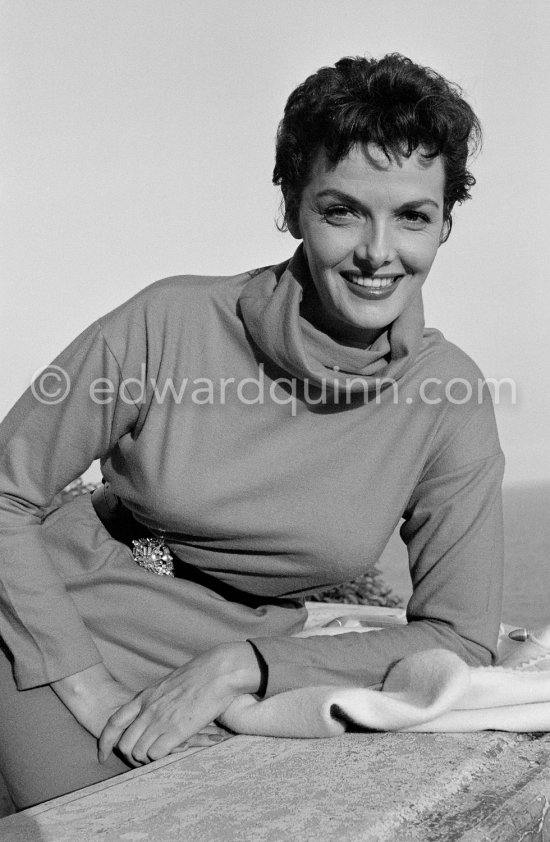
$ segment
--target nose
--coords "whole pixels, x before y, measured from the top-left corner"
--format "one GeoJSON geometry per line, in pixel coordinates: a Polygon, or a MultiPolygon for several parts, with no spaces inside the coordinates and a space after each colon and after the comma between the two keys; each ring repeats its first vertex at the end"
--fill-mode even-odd
{"type": "Polygon", "coordinates": [[[356,249],[356,258],[362,262],[366,262],[371,270],[375,271],[379,268],[392,262],[395,256],[395,249],[392,236],[391,227],[384,221],[370,221],[365,224],[360,240],[357,244],[356,249]]]}

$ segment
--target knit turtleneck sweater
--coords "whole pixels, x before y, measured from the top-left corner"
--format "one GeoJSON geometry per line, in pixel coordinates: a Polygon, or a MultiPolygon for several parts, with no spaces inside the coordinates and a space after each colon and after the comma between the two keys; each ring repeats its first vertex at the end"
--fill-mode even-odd
{"type": "Polygon", "coordinates": [[[229,278],[174,277],[154,284],[86,329],[55,361],[71,378],[66,399],[47,405],[28,390],[0,427],[0,632],[12,653],[19,687],[50,682],[103,660],[114,675],[137,688],[209,647],[228,640],[251,640],[268,664],[267,695],[309,684],[377,684],[393,662],[416,650],[449,647],[470,663],[488,662],[495,647],[501,607],[502,541],[500,498],[502,460],[490,397],[477,386],[482,375],[469,358],[434,330],[424,330],[420,296],[370,347],[347,346],[304,319],[300,306],[311,280],[300,248],[291,262],[229,278]],[[408,626],[340,637],[290,638],[306,618],[300,600],[312,591],[356,577],[376,563],[399,522],[407,546],[414,592],[408,607],[408,626]],[[133,562],[130,550],[107,535],[87,500],[78,501],[41,520],[54,495],[96,458],[105,477],[139,522],[154,530],[162,529],[174,556],[198,575],[178,580],[146,573],[133,562]],[[448,383],[453,383],[457,400],[448,400],[448,383]],[[469,383],[474,397],[461,400],[469,383]]]}

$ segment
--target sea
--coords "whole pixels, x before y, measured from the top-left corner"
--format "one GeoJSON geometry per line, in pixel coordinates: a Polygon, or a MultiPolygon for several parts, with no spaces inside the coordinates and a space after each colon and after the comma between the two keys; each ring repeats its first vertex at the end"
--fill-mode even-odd
{"type": "MultiPolygon", "coordinates": [[[[503,622],[534,630],[550,624],[550,482],[515,485],[505,487],[503,492],[505,539],[505,568],[503,622]]],[[[397,531],[392,537],[378,564],[387,585],[406,602],[412,593],[409,575],[406,550],[397,531]]]]}

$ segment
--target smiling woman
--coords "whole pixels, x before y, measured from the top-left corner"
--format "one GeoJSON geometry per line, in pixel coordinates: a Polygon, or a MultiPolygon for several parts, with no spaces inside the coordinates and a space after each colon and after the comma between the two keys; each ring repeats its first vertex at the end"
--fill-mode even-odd
{"type": "Polygon", "coordinates": [[[347,58],[311,76],[290,96],[278,134],[274,181],[282,187],[286,225],[301,242],[290,261],[230,277],[179,276],[154,283],[83,331],[27,391],[0,427],[0,525],[2,532],[0,599],[0,763],[14,802],[21,808],[165,756],[184,743],[203,745],[220,737],[215,723],[241,694],[272,696],[286,690],[318,685],[379,686],[393,664],[411,653],[439,647],[454,651],[469,664],[489,663],[494,655],[501,612],[502,534],[500,492],[503,465],[490,398],[475,364],[437,331],[423,328],[422,288],[439,247],[449,234],[454,205],[468,197],[473,180],[465,165],[480,136],[477,120],[457,89],[434,72],[396,54],[379,59],[347,58]],[[399,521],[408,550],[413,593],[407,609],[408,624],[360,635],[298,638],[306,619],[304,595],[356,578],[375,565],[399,521]],[[104,488],[52,510],[51,501],[96,458],[101,460],[104,488]],[[466,387],[466,400],[451,387],[466,387]],[[201,387],[186,393],[187,382],[201,387]]]}
{"type": "Polygon", "coordinates": [[[302,240],[319,300],[307,310],[312,316],[317,310],[329,331],[364,343],[368,329],[371,341],[404,310],[426,279],[440,244],[450,235],[453,205],[466,199],[475,180],[467,168],[468,156],[479,147],[481,136],[479,121],[458,90],[431,69],[421,68],[398,55],[388,55],[375,64],[366,59],[343,59],[311,76],[290,95],[278,133],[274,182],[280,184],[284,197],[285,223],[296,238],[302,240]],[[381,306],[368,306],[368,302],[388,301],[381,306]]]}
{"type": "Polygon", "coordinates": [[[441,157],[426,158],[420,149],[405,157],[388,157],[380,148],[372,145],[354,148],[335,165],[330,165],[324,151],[319,152],[312,168],[310,179],[303,192],[296,222],[291,227],[292,234],[303,239],[305,253],[318,299],[310,303],[304,295],[304,305],[312,312],[319,312],[331,333],[345,339],[373,342],[387,326],[400,315],[419,292],[429,272],[442,238],[444,194],[444,172],[441,157]]]}

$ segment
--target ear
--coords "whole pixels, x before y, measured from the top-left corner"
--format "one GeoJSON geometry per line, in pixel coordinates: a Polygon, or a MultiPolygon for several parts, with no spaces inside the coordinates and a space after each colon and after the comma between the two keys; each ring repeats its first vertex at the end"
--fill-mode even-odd
{"type": "Polygon", "coordinates": [[[300,240],[302,239],[302,236],[300,228],[299,222],[293,215],[292,219],[287,220],[287,226],[288,230],[295,239],[300,240]]]}
{"type": "Polygon", "coordinates": [[[283,225],[278,227],[283,231],[287,230],[294,238],[299,240],[303,239],[300,228],[299,219],[299,201],[296,201],[296,196],[295,192],[289,189],[285,189],[281,186],[282,195],[279,208],[282,219],[283,225]]]}
{"type": "Polygon", "coordinates": [[[439,244],[440,246],[445,243],[448,239],[450,235],[452,228],[452,217],[449,215],[444,221],[442,227],[439,239],[439,244]]]}

